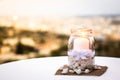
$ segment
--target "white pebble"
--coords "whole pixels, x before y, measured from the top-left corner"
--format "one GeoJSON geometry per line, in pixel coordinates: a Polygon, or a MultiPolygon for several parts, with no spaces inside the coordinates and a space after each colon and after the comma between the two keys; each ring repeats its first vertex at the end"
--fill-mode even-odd
{"type": "Polygon", "coordinates": [[[77,68],[82,70],[81,66],[78,66],[77,68]]]}
{"type": "Polygon", "coordinates": [[[64,68],[62,72],[60,73],[64,74],[68,73],[68,68],[64,68]]]}
{"type": "Polygon", "coordinates": [[[73,70],[69,70],[70,73],[74,73],[74,71],[73,70]]]}
{"type": "Polygon", "coordinates": [[[74,65],[71,66],[75,69],[76,69],[76,66],[74,65]]]}
{"type": "Polygon", "coordinates": [[[89,73],[91,71],[89,69],[85,69],[84,73],[89,73]]]}
{"type": "Polygon", "coordinates": [[[102,69],[99,65],[98,69],[102,69]]]}
{"type": "Polygon", "coordinates": [[[78,63],[75,63],[74,66],[77,67],[79,66],[78,63]]]}
{"type": "Polygon", "coordinates": [[[77,69],[74,71],[78,74],[81,74],[82,70],[81,72],[81,69],[77,69]]]}
{"type": "Polygon", "coordinates": [[[73,68],[74,72],[76,72],[78,70],[75,68],[73,68]]]}
{"type": "Polygon", "coordinates": [[[73,66],[71,65],[69,65],[69,68],[73,68],[73,66]]]}
{"type": "Polygon", "coordinates": [[[101,69],[101,67],[96,65],[93,67],[96,69],[101,69]]]}
{"type": "Polygon", "coordinates": [[[59,70],[63,70],[63,66],[59,68],[59,70]]]}
{"type": "Polygon", "coordinates": [[[86,67],[86,64],[85,63],[80,65],[82,66],[80,67],[84,67],[82,68],[86,67]]]}

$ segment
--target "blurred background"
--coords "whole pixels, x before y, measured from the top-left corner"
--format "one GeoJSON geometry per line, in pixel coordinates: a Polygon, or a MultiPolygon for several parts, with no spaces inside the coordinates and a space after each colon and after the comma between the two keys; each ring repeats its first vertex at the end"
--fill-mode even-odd
{"type": "Polygon", "coordinates": [[[116,57],[120,58],[120,1],[118,0],[0,0],[0,64],[13,61],[25,59],[36,58],[44,57],[57,56],[63,56],[67,55],[67,44],[70,34],[70,29],[74,27],[78,27],[85,26],[92,28],[94,31],[94,35],[96,43],[95,48],[96,46],[96,56],[116,57]]]}

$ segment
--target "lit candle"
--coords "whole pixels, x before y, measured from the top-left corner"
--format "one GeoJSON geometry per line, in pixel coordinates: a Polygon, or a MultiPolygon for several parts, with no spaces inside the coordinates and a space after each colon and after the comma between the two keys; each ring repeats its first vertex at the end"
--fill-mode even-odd
{"type": "Polygon", "coordinates": [[[85,38],[78,38],[74,40],[73,49],[74,50],[80,52],[82,50],[89,50],[89,40],[85,38]]]}

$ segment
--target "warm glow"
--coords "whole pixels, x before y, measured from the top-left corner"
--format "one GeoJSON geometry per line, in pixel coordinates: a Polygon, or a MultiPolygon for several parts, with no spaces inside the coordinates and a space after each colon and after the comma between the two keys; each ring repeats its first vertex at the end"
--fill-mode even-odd
{"type": "Polygon", "coordinates": [[[35,23],[33,22],[29,22],[28,26],[30,29],[34,29],[35,25],[35,23]]]}
{"type": "Polygon", "coordinates": [[[13,16],[13,20],[16,21],[18,18],[18,16],[13,16]]]}

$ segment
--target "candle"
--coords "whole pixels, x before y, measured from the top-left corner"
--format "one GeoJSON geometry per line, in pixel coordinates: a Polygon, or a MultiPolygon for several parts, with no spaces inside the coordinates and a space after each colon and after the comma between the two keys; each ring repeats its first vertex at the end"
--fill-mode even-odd
{"type": "Polygon", "coordinates": [[[85,38],[78,38],[74,40],[73,49],[74,50],[80,52],[82,50],[89,50],[89,40],[85,38]]]}

